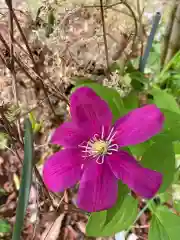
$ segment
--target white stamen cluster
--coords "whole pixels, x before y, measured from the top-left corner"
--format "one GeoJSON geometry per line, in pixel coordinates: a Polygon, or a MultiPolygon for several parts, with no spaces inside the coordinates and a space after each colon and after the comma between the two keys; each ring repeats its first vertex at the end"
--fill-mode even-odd
{"type": "Polygon", "coordinates": [[[115,144],[113,143],[116,133],[114,130],[114,128],[112,128],[108,136],[106,138],[105,136],[104,126],[102,127],[102,131],[100,135],[99,134],[95,134],[92,139],[91,138],[88,142],[84,142],[78,146],[83,149],[82,152],[82,153],[86,154],[82,157],[86,158],[91,157],[95,159],[97,164],[103,164],[104,162],[105,156],[110,155],[115,151],[116,153],[119,149],[119,148],[118,144],[115,144]]]}

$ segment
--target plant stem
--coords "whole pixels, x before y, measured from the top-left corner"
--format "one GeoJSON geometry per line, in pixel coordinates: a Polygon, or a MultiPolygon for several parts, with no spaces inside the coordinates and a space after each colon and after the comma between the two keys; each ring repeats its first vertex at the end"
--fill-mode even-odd
{"type": "Polygon", "coordinates": [[[160,20],[161,16],[160,12],[157,12],[154,18],[154,19],[151,31],[149,36],[148,39],[144,55],[142,56],[141,57],[139,66],[139,70],[142,72],[144,72],[145,66],[147,62],[147,60],[149,56],[150,51],[152,47],[152,45],[156,31],[160,20]]]}
{"type": "Polygon", "coordinates": [[[109,61],[108,48],[106,34],[106,29],[104,15],[104,11],[103,0],[100,0],[100,6],[101,16],[103,31],[104,46],[105,48],[106,62],[107,72],[109,72],[109,61]]]}
{"type": "Polygon", "coordinates": [[[153,199],[148,200],[145,206],[144,205],[144,209],[143,207],[140,212],[138,214],[135,220],[131,226],[127,229],[126,234],[126,240],[127,238],[127,237],[131,229],[134,225],[140,218],[145,211],[149,208],[149,206],[153,200],[155,198],[151,198],[153,199]]]}

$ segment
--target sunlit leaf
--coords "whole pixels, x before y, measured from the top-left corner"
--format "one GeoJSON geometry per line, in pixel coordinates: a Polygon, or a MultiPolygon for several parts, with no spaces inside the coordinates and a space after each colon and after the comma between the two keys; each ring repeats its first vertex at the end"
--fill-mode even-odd
{"type": "Polygon", "coordinates": [[[124,107],[129,111],[134,109],[137,108],[138,108],[138,100],[137,93],[135,92],[131,92],[129,95],[123,98],[124,107]]]}
{"type": "Polygon", "coordinates": [[[11,227],[9,223],[5,220],[0,219],[0,233],[9,233],[11,231],[11,227]]]}
{"type": "Polygon", "coordinates": [[[150,146],[144,154],[141,162],[144,167],[152,169],[162,173],[163,175],[163,184],[161,185],[160,192],[164,192],[169,186],[172,183],[175,171],[175,156],[173,146],[171,142],[167,139],[163,137],[159,136],[159,139],[150,146]]]}
{"type": "Polygon", "coordinates": [[[158,89],[159,88],[156,88],[152,89],[150,93],[153,95],[153,102],[160,108],[167,109],[168,111],[172,111],[178,113],[180,113],[180,109],[175,99],[172,95],[168,93],[164,90],[158,89]]]}
{"type": "Polygon", "coordinates": [[[169,139],[171,139],[173,141],[180,141],[180,114],[175,112],[170,111],[165,109],[161,109],[161,110],[164,114],[165,118],[164,129],[164,134],[167,134],[169,139]]]}
{"type": "Polygon", "coordinates": [[[128,147],[133,155],[139,157],[141,157],[150,146],[151,145],[150,141],[146,141],[148,142],[144,142],[140,144],[134,145],[128,147]]]}
{"type": "Polygon", "coordinates": [[[179,239],[180,231],[180,217],[171,212],[167,207],[163,206],[159,206],[156,210],[155,214],[152,219],[151,221],[151,225],[148,237],[148,240],[175,240],[179,239]]]}
{"type": "Polygon", "coordinates": [[[134,198],[127,194],[128,190],[127,186],[120,184],[119,189],[119,195],[118,200],[115,206],[107,211],[92,213],[87,225],[86,230],[87,234],[90,236],[98,237],[99,236],[111,236],[121,231],[128,229],[129,226],[133,223],[136,218],[137,212],[137,208],[138,202],[134,198]]]}

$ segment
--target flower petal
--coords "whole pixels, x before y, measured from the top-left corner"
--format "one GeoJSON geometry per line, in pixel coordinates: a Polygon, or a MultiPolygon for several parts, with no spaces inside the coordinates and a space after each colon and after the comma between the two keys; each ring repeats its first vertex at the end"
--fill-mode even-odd
{"type": "Polygon", "coordinates": [[[87,131],[88,129],[93,133],[91,134],[98,133],[102,130],[102,126],[107,127],[111,126],[112,120],[112,114],[106,102],[99,97],[91,88],[85,87],[81,87],[76,90],[71,96],[70,101],[70,110],[72,118],[72,119],[77,125],[78,126],[84,130],[82,131],[87,131]]]}
{"type": "Polygon", "coordinates": [[[89,212],[101,211],[112,207],[115,203],[117,199],[118,189],[118,182],[116,178],[109,167],[107,163],[99,164],[96,163],[96,161],[91,161],[89,165],[85,170],[83,174],[82,178],[80,182],[80,186],[78,196],[78,201],[77,201],[79,208],[89,212]]]}
{"type": "Polygon", "coordinates": [[[134,145],[145,141],[149,139],[153,136],[161,131],[163,127],[164,120],[164,116],[161,112],[159,108],[157,108],[155,104],[151,104],[145,106],[141,108],[137,108],[118,120],[115,124],[116,132],[117,130],[116,139],[115,139],[120,145],[121,146],[134,145]]]}
{"type": "Polygon", "coordinates": [[[51,141],[53,144],[57,144],[61,145],[65,147],[76,147],[81,143],[84,141],[88,140],[88,132],[90,136],[90,134],[88,131],[88,129],[85,131],[84,132],[75,125],[74,123],[70,122],[65,122],[56,129],[52,137],[51,141]]]}
{"type": "Polygon", "coordinates": [[[82,173],[81,167],[82,165],[82,160],[80,152],[76,149],[66,149],[58,152],[49,157],[45,163],[43,171],[43,179],[48,188],[52,191],[57,192],[63,191],[67,188],[71,187],[72,186],[77,182],[79,181],[82,173]]]}
{"type": "Polygon", "coordinates": [[[129,185],[127,186],[139,195],[145,198],[151,198],[156,194],[160,187],[162,183],[162,174],[153,170],[141,167],[139,163],[131,156],[127,153],[123,151],[120,151],[109,156],[107,160],[114,174],[117,178],[121,179],[123,183],[129,185]]]}

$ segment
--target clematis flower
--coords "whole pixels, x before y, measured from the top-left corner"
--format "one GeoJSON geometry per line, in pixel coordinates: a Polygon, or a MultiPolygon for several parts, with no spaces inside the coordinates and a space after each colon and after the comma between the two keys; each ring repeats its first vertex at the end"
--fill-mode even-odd
{"type": "Polygon", "coordinates": [[[62,145],[64,149],[50,156],[45,163],[43,171],[43,178],[45,183],[50,190],[56,192],[64,191],[67,188],[71,187],[78,182],[80,183],[77,200],[78,207],[86,211],[91,212],[104,210],[110,208],[116,203],[118,191],[118,181],[120,180],[136,193],[144,198],[152,198],[158,191],[162,182],[162,177],[161,173],[143,167],[134,158],[120,148],[130,145],[138,144],[149,139],[154,135],[160,132],[163,126],[164,116],[154,104],[147,105],[143,107],[135,109],[119,119],[112,126],[112,114],[106,102],[99,97],[93,90],[87,87],[80,87],[71,95],[70,104],[71,121],[66,122],[56,129],[52,138],[52,143],[62,145]]]}

